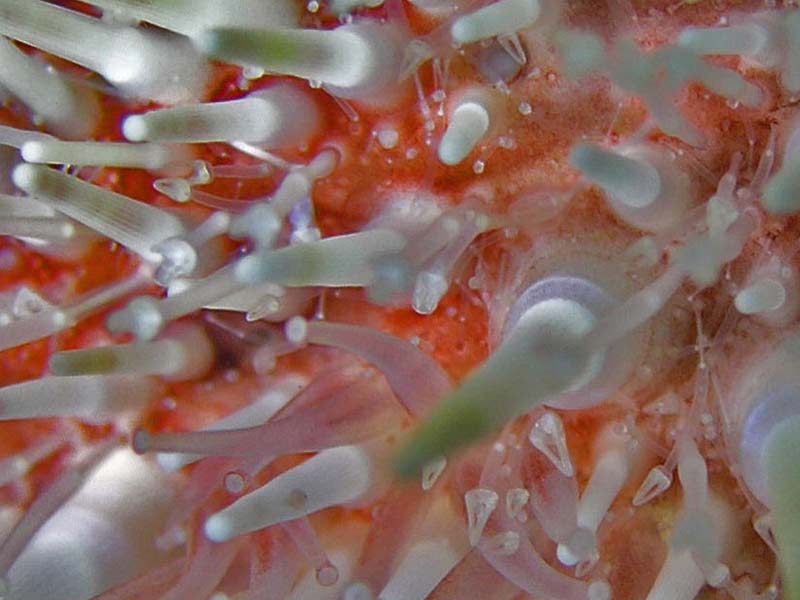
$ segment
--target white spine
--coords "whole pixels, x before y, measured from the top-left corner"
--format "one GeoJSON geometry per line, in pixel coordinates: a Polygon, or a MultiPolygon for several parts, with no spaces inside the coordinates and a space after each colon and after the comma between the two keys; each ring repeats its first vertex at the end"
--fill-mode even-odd
{"type": "Polygon", "coordinates": [[[184,147],[161,144],[132,144],[108,142],[41,140],[24,142],[21,149],[23,159],[31,163],[65,165],[96,166],[105,166],[125,168],[160,169],[177,162],[184,161],[189,162],[189,151],[184,147]]]}
{"type": "Polygon", "coordinates": [[[536,23],[540,16],[542,8],[539,0],[499,0],[465,16],[458,18],[451,27],[451,36],[456,44],[467,44],[503,34],[510,34],[531,27],[536,23]]]}
{"type": "Polygon", "coordinates": [[[113,420],[130,411],[139,409],[147,402],[153,398],[156,388],[152,381],[143,377],[90,375],[71,377],[48,377],[0,388],[0,420],[9,420],[54,417],[75,417],[94,422],[113,420]]]}
{"type": "Polygon", "coordinates": [[[151,262],[157,263],[161,257],[151,249],[153,245],[167,238],[183,234],[185,230],[183,223],[176,217],[157,208],[91,184],[61,172],[43,166],[23,164],[15,168],[12,175],[15,185],[60,212],[117,242],[151,262]]]}
{"type": "Polygon", "coordinates": [[[448,125],[438,149],[438,157],[441,162],[450,166],[458,164],[464,160],[472,151],[490,128],[491,122],[490,114],[486,104],[475,99],[467,99],[456,105],[450,114],[448,125]]]}
{"type": "Polygon", "coordinates": [[[171,34],[128,27],[113,26],[96,19],[38,0],[0,0],[0,33],[64,58],[98,73],[127,94],[167,103],[186,101],[203,93],[208,64],[196,53],[188,39],[171,34]]]}
{"type": "Polygon", "coordinates": [[[41,119],[53,131],[68,138],[79,138],[91,135],[96,126],[99,113],[99,108],[95,95],[87,88],[82,89],[69,83],[54,70],[32,57],[26,55],[3,37],[0,41],[0,83],[5,87],[30,109],[36,118],[41,119]]]}
{"type": "Polygon", "coordinates": [[[215,514],[205,522],[205,534],[213,541],[222,542],[252,531],[297,518],[334,506],[348,503],[357,499],[369,490],[371,483],[370,471],[371,467],[370,459],[364,450],[357,446],[343,446],[322,451],[300,465],[281,474],[262,487],[241,498],[225,509],[215,514]]]}
{"type": "Polygon", "coordinates": [[[145,21],[184,35],[193,36],[206,29],[225,26],[232,27],[293,27],[297,25],[297,12],[294,5],[286,0],[271,0],[267,2],[260,0],[226,0],[222,3],[217,0],[171,0],[167,2],[148,0],[89,0],[90,4],[139,20],[145,21]]]}
{"type": "Polygon", "coordinates": [[[237,100],[186,105],[152,111],[148,113],[128,117],[123,124],[123,133],[129,141],[192,142],[241,141],[262,144],[270,147],[303,144],[316,131],[320,120],[318,110],[308,95],[289,85],[278,85],[237,100]]]}

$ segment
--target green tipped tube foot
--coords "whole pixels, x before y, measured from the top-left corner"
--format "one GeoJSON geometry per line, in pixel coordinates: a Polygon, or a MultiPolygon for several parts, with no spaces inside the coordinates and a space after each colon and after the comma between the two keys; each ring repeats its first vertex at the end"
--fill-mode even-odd
{"type": "Polygon", "coordinates": [[[765,443],[764,458],[766,466],[768,491],[773,522],[773,529],[777,542],[783,581],[784,599],[789,600],[800,600],[800,416],[794,416],[775,425],[765,443]]]}

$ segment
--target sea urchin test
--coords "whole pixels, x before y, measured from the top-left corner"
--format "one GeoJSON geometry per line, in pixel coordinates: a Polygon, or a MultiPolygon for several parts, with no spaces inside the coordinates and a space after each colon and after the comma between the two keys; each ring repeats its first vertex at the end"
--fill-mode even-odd
{"type": "Polygon", "coordinates": [[[529,0],[0,0],[0,596],[5,600],[310,600],[424,600],[554,598],[561,600],[800,600],[800,402],[800,221],[800,111],[800,11],[793,2],[529,0]]]}

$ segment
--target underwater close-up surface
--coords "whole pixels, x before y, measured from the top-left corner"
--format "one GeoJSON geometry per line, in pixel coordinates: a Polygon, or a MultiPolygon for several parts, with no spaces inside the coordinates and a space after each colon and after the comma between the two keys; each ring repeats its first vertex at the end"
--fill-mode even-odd
{"type": "Polygon", "coordinates": [[[800,600],[800,6],[790,0],[0,0],[0,600],[800,600]]]}

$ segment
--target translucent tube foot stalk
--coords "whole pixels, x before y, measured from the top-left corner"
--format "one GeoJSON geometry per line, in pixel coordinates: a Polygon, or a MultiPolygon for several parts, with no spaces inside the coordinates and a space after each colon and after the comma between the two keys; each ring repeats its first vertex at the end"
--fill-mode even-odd
{"type": "Polygon", "coordinates": [[[111,314],[106,323],[109,330],[116,333],[123,332],[130,332],[140,341],[154,339],[168,323],[193,312],[240,289],[243,285],[235,279],[233,265],[229,265],[200,280],[191,288],[159,300],[149,296],[141,296],[131,301],[125,308],[111,314]]]}
{"type": "Polygon", "coordinates": [[[306,166],[295,169],[289,172],[268,201],[253,203],[241,214],[232,219],[229,234],[236,239],[249,238],[254,244],[256,250],[268,249],[273,247],[282,228],[286,217],[291,217],[292,212],[304,199],[309,199],[315,181],[328,175],[336,168],[340,159],[339,151],[327,147],[314,157],[306,166]]]}
{"type": "Polygon", "coordinates": [[[142,268],[136,273],[120,281],[109,286],[90,293],[63,307],[58,307],[42,311],[30,317],[0,327],[0,350],[11,348],[25,343],[44,338],[74,326],[79,320],[89,315],[138,289],[150,284],[151,278],[150,269],[142,268]]]}
{"type": "Polygon", "coordinates": [[[616,434],[613,429],[603,432],[599,445],[598,457],[594,465],[591,476],[579,500],[577,511],[577,529],[568,542],[558,546],[558,556],[562,563],[570,565],[585,561],[589,564],[595,563],[596,544],[595,535],[602,521],[606,516],[611,506],[627,480],[631,469],[631,456],[627,446],[628,438],[623,435],[616,434]]]}
{"type": "Polygon", "coordinates": [[[34,444],[0,460],[0,486],[4,486],[12,483],[21,478],[25,477],[31,470],[37,464],[51,456],[59,449],[67,444],[69,440],[65,438],[63,432],[56,432],[35,442],[34,444]]]}
{"type": "Polygon", "coordinates": [[[411,301],[412,308],[419,314],[431,314],[437,309],[440,302],[449,289],[453,271],[463,254],[476,237],[490,227],[489,217],[479,212],[465,211],[448,220],[446,236],[442,248],[426,260],[422,260],[419,251],[423,249],[421,244],[409,244],[408,249],[409,264],[416,268],[419,261],[419,267],[414,280],[411,301]]]}
{"type": "MultiPolygon", "coordinates": [[[[204,428],[203,431],[215,431],[228,430],[263,424],[281,410],[297,393],[303,384],[303,380],[295,377],[290,377],[273,385],[262,395],[253,402],[204,428]]],[[[204,457],[202,455],[181,453],[160,453],[156,455],[156,460],[162,468],[168,471],[175,471],[204,457]]]]}
{"type": "Polygon", "coordinates": [[[585,343],[592,347],[603,347],[621,338],[642,325],[658,313],[682,284],[685,278],[685,274],[680,268],[672,267],[649,285],[633,295],[615,309],[606,314],[586,338],[585,343]]]}
{"type": "Polygon", "coordinates": [[[185,235],[166,239],[153,247],[153,250],[161,255],[162,259],[157,268],[153,278],[156,283],[163,287],[169,287],[172,282],[178,278],[198,274],[207,274],[221,265],[224,260],[219,250],[210,242],[228,231],[230,226],[231,218],[227,212],[217,211],[185,235]]]}
{"type": "Polygon", "coordinates": [[[411,413],[419,417],[424,416],[437,401],[452,389],[449,378],[439,364],[409,342],[365,327],[321,321],[312,321],[304,325],[306,329],[303,341],[334,347],[357,354],[381,370],[398,398],[411,413]]]}

